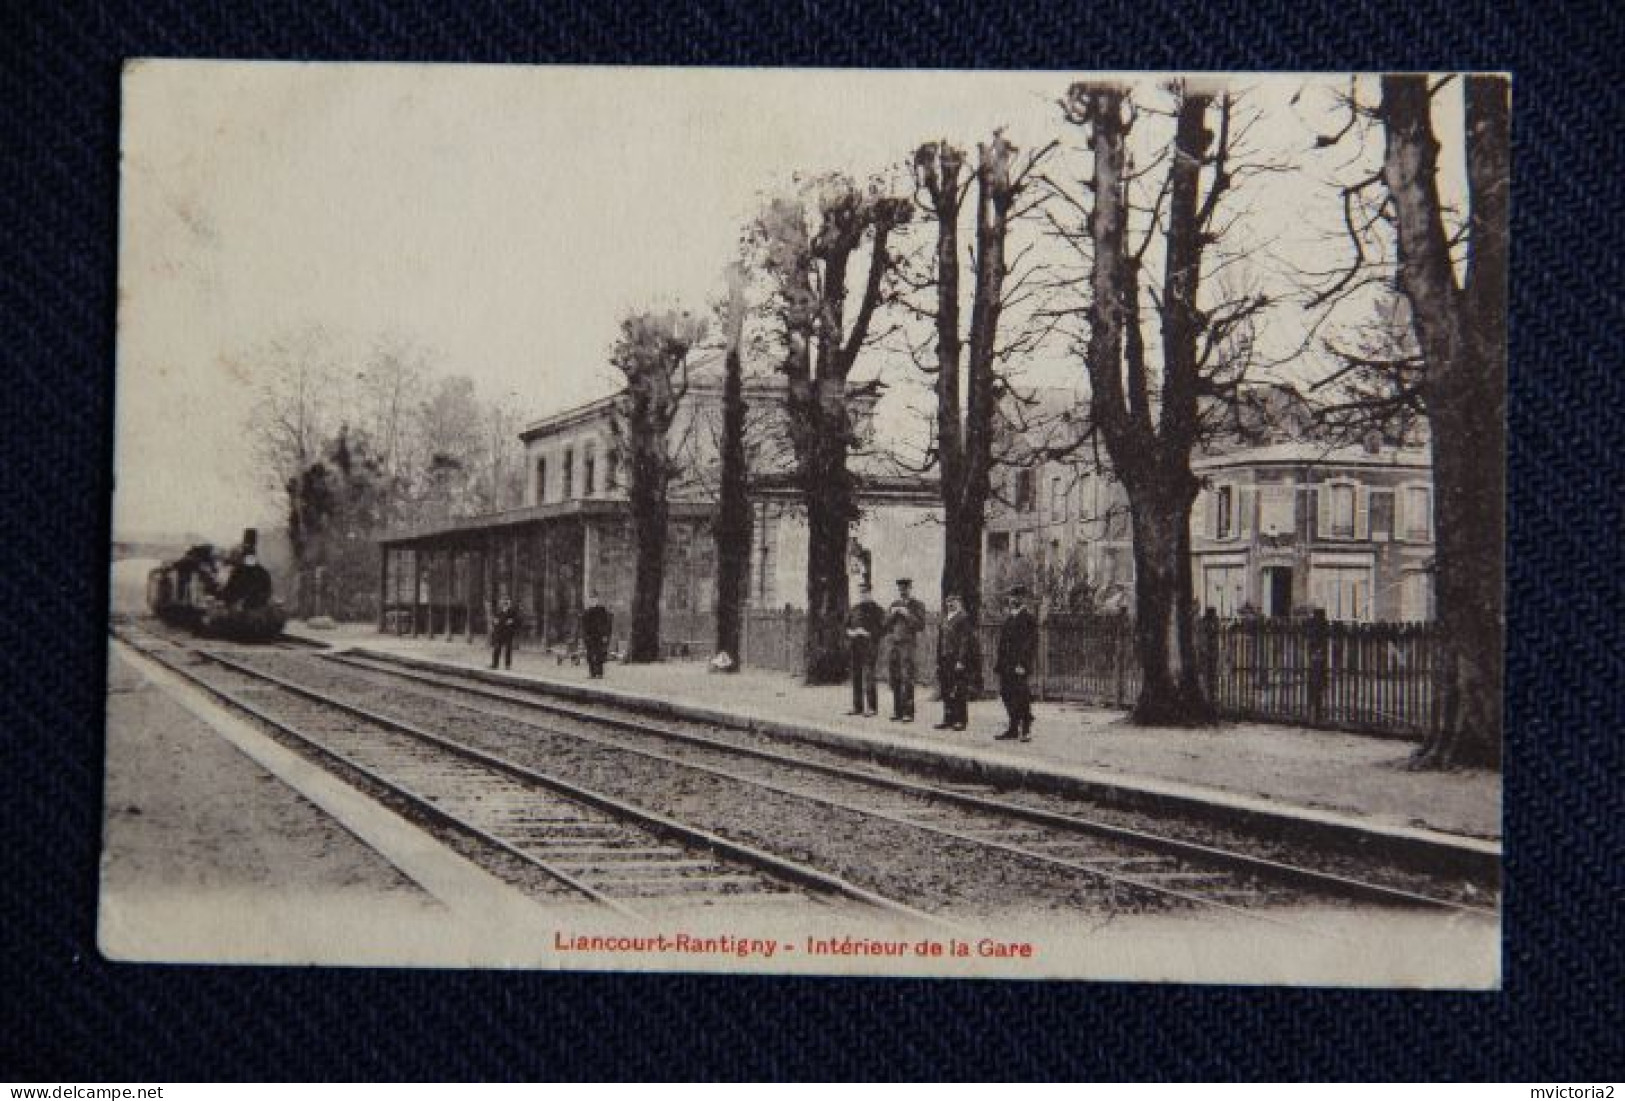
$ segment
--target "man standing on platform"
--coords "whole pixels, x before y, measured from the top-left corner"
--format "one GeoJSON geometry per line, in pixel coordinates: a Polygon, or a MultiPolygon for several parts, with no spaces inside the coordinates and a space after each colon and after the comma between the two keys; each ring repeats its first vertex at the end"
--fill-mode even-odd
{"type": "Polygon", "coordinates": [[[878,710],[878,692],[875,679],[876,673],[877,651],[884,625],[884,614],[872,594],[870,583],[864,582],[859,585],[859,600],[849,611],[846,623],[851,662],[852,708],[847,714],[874,716],[878,710]]]}
{"type": "Polygon", "coordinates": [[[915,716],[914,695],[916,651],[916,638],[925,625],[926,612],[922,603],[911,596],[911,578],[897,579],[898,596],[887,610],[885,622],[885,651],[893,698],[893,721],[912,722],[915,716]]]}
{"type": "Polygon", "coordinates": [[[1005,732],[996,736],[996,740],[1014,740],[1029,741],[1033,722],[1029,677],[1034,667],[1038,636],[1037,621],[1027,606],[1029,591],[1025,586],[1015,586],[1009,595],[1009,612],[1001,627],[994,670],[1000,680],[1000,693],[1008,715],[1008,726],[1005,732]]]}
{"type": "Polygon", "coordinates": [[[589,596],[588,603],[581,616],[581,635],[588,665],[590,678],[602,679],[612,631],[612,616],[595,590],[589,596]]]}
{"type": "Polygon", "coordinates": [[[491,668],[496,669],[501,661],[504,668],[511,669],[513,646],[519,625],[519,615],[508,596],[503,596],[492,622],[490,634],[492,650],[491,668]]]}
{"type": "Polygon", "coordinates": [[[968,724],[968,698],[980,660],[975,624],[970,619],[959,596],[950,594],[945,601],[945,616],[940,629],[938,645],[938,678],[944,706],[944,716],[934,729],[965,730],[968,724]]]}

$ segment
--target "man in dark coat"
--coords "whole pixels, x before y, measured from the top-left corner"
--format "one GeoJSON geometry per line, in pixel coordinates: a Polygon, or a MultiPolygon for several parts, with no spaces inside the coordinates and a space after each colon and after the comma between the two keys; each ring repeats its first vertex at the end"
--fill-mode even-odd
{"type": "Polygon", "coordinates": [[[851,663],[852,707],[848,715],[876,715],[878,708],[878,693],[876,679],[877,649],[884,626],[884,612],[873,598],[871,585],[862,582],[859,589],[859,600],[849,611],[846,623],[851,663]]]}
{"type": "Polygon", "coordinates": [[[925,625],[926,611],[923,604],[911,595],[912,579],[902,578],[896,581],[898,596],[886,611],[884,651],[891,684],[893,701],[893,721],[912,722],[915,716],[916,642],[918,635],[925,625]]]}
{"type": "Polygon", "coordinates": [[[937,663],[939,684],[944,704],[943,721],[935,725],[935,729],[965,730],[968,723],[968,698],[980,657],[975,625],[966,612],[961,597],[951,594],[945,598],[945,616],[939,633],[937,663]]]}
{"type": "Polygon", "coordinates": [[[581,616],[581,635],[591,678],[602,678],[612,631],[612,615],[603,604],[598,594],[594,592],[590,595],[588,603],[581,616]]]}
{"type": "Polygon", "coordinates": [[[513,646],[519,625],[519,614],[508,596],[503,596],[492,621],[490,633],[492,652],[491,669],[497,669],[500,659],[504,668],[511,669],[513,646]]]}
{"type": "Polygon", "coordinates": [[[996,736],[997,740],[1030,740],[1033,721],[1029,678],[1034,667],[1038,638],[1037,621],[1027,606],[1029,593],[1026,587],[1018,586],[1010,592],[1008,615],[1001,627],[994,670],[1000,681],[1000,693],[1008,715],[1008,726],[1005,732],[996,736]]]}

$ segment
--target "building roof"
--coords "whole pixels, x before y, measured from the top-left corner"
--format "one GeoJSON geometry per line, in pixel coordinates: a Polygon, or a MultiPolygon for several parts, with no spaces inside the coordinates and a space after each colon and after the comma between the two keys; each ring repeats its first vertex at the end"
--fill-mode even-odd
{"type": "MultiPolygon", "coordinates": [[[[534,419],[521,428],[520,439],[527,442],[538,437],[554,433],[612,413],[624,390],[610,395],[534,419]]],[[[692,395],[720,396],[724,384],[723,357],[712,351],[698,356],[688,367],[688,391],[692,395]]],[[[780,374],[747,373],[743,379],[746,395],[760,397],[780,394],[785,384],[780,374]]]]}
{"type": "Polygon", "coordinates": [[[1429,469],[1431,464],[1428,454],[1423,449],[1383,447],[1374,451],[1359,446],[1338,446],[1316,441],[1293,441],[1235,450],[1196,459],[1192,464],[1193,470],[1204,471],[1240,467],[1272,465],[1322,465],[1347,467],[1429,469]]]}
{"type": "MultiPolygon", "coordinates": [[[[400,545],[448,535],[463,535],[502,531],[517,527],[586,516],[611,516],[625,514],[630,506],[626,500],[618,498],[580,498],[539,505],[527,506],[474,516],[450,518],[387,531],[379,540],[381,546],[400,545]]],[[[710,515],[715,509],[710,502],[673,500],[667,506],[672,517],[710,515]]]]}

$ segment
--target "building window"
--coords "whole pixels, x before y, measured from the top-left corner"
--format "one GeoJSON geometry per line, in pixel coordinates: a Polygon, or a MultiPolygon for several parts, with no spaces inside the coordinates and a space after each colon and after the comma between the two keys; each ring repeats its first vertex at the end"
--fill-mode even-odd
{"type": "Polygon", "coordinates": [[[1211,610],[1220,618],[1235,618],[1245,602],[1245,566],[1240,564],[1208,564],[1203,571],[1204,582],[1203,605],[1206,610],[1211,610]]]}
{"type": "Polygon", "coordinates": [[[1406,540],[1424,542],[1432,539],[1431,511],[1431,490],[1425,486],[1412,486],[1405,489],[1404,519],[1405,535],[1406,540]]]}
{"type": "Polygon", "coordinates": [[[595,454],[593,448],[589,446],[585,449],[583,457],[583,492],[585,496],[592,496],[595,492],[595,454]]]}
{"type": "Polygon", "coordinates": [[[1363,565],[1314,565],[1311,574],[1311,586],[1315,603],[1323,609],[1329,620],[1367,622],[1371,620],[1371,567],[1363,565]]]}
{"type": "Polygon", "coordinates": [[[562,467],[562,492],[561,496],[563,500],[570,500],[573,496],[573,465],[574,455],[572,450],[566,449],[563,454],[562,467]]]}
{"type": "Polygon", "coordinates": [[[1402,577],[1400,619],[1406,622],[1424,622],[1433,619],[1432,592],[1432,580],[1429,574],[1423,571],[1407,571],[1402,577]]]}
{"type": "Polygon", "coordinates": [[[1062,478],[1058,476],[1052,478],[1050,497],[1050,520],[1063,520],[1066,516],[1067,491],[1062,478]]]}
{"type": "Polygon", "coordinates": [[[537,460],[536,469],[536,484],[535,499],[537,504],[547,503],[547,462],[545,457],[537,460]]]}
{"type": "Polygon", "coordinates": [[[1370,493],[1369,499],[1370,517],[1369,522],[1370,536],[1373,540],[1384,541],[1392,538],[1397,535],[1394,525],[1395,495],[1392,490],[1373,489],[1370,493]]]}
{"type": "Polygon", "coordinates": [[[1215,537],[1219,539],[1229,539],[1235,536],[1234,488],[1227,485],[1217,488],[1215,495],[1215,537]]]}
{"type": "Polygon", "coordinates": [[[1036,481],[1035,472],[1030,469],[1021,469],[1016,471],[1014,508],[1019,512],[1033,512],[1036,508],[1036,481]]]}
{"type": "Polygon", "coordinates": [[[1335,484],[1328,487],[1329,501],[1329,536],[1333,538],[1350,539],[1354,538],[1355,530],[1356,486],[1352,484],[1335,484]]]}
{"type": "Polygon", "coordinates": [[[605,478],[604,482],[606,491],[615,491],[618,487],[617,481],[618,471],[618,452],[611,450],[605,454],[605,478]]]}

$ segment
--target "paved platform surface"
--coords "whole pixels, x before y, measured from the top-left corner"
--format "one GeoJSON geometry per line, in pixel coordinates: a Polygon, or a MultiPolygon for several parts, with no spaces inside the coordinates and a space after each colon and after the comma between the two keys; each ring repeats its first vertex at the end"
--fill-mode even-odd
{"type": "MultiPolygon", "coordinates": [[[[1348,733],[1257,723],[1228,723],[1208,729],[1144,728],[1128,725],[1120,711],[1060,703],[1037,703],[1031,743],[994,741],[1004,726],[1004,712],[997,699],[972,703],[970,728],[964,732],[932,730],[941,713],[927,686],[918,692],[918,718],[912,724],[890,723],[886,689],[879,718],[847,717],[851,691],[846,686],[808,687],[787,674],[749,669],[730,675],[710,673],[701,661],[678,661],[632,666],[611,663],[603,680],[589,680],[585,666],[561,664],[547,652],[521,650],[514,655],[514,675],[735,718],[757,726],[772,726],[914,753],[971,757],[992,765],[1263,811],[1494,851],[1502,834],[1500,777],[1484,772],[1420,773],[1404,769],[1412,746],[1407,742],[1348,733]]],[[[490,654],[480,641],[414,639],[381,634],[371,627],[346,625],[315,631],[295,623],[290,630],[312,640],[476,668],[488,667],[490,654]]]]}

